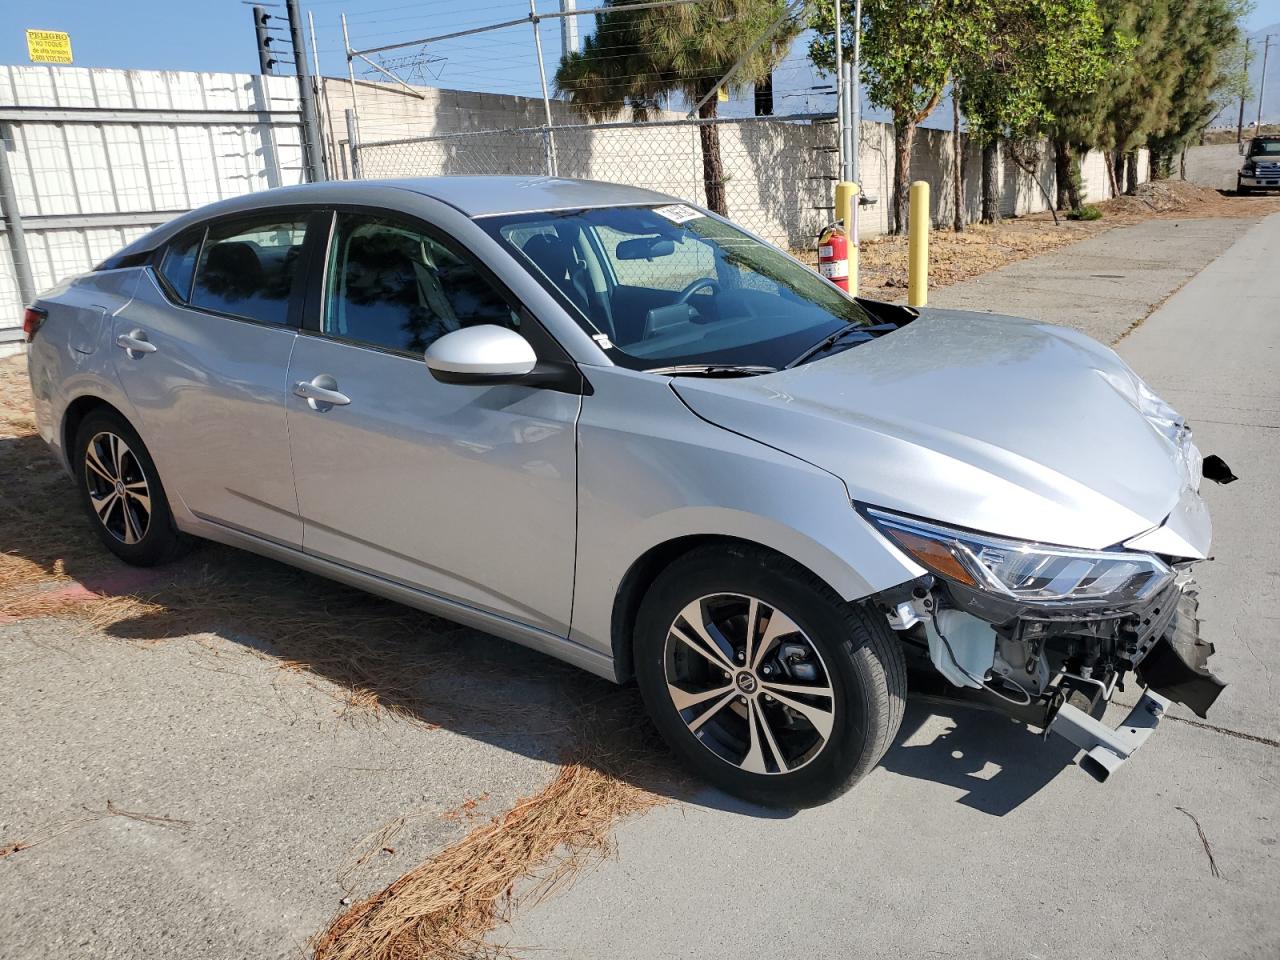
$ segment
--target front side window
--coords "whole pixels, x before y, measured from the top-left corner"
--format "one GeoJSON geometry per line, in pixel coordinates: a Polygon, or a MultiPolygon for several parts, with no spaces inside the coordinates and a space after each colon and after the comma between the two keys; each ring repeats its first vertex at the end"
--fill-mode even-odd
{"type": "Polygon", "coordinates": [[[305,234],[305,221],[275,217],[210,226],[196,269],[190,302],[194,306],[263,323],[284,325],[289,322],[289,300],[305,234]]]}
{"type": "Polygon", "coordinates": [[[582,315],[590,332],[606,334],[612,346],[611,359],[635,370],[689,364],[784,366],[824,337],[851,324],[870,327],[877,322],[858,305],[817,274],[770,245],[753,238],[730,224],[679,204],[656,207],[604,208],[483,218],[477,222],[504,245],[527,271],[558,293],[582,315]]]}
{"type": "Polygon", "coordinates": [[[494,324],[518,329],[519,316],[504,296],[468,261],[409,224],[392,218],[340,213],[330,250],[326,300],[322,328],[325,334],[388,350],[421,355],[435,339],[453,330],[480,324],[494,324]]]}

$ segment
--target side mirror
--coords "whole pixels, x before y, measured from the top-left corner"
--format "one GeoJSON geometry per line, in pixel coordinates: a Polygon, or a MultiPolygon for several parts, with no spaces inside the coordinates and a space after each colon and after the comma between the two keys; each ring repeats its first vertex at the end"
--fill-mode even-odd
{"type": "Polygon", "coordinates": [[[1238,153],[1243,156],[1245,154],[1246,144],[1243,140],[1238,145],[1238,153]]]}
{"type": "Polygon", "coordinates": [[[432,375],[441,382],[456,384],[479,384],[504,382],[520,378],[533,372],[538,362],[534,349],[523,336],[507,328],[495,325],[478,325],[457,330],[439,337],[425,351],[425,361],[432,375]]]}

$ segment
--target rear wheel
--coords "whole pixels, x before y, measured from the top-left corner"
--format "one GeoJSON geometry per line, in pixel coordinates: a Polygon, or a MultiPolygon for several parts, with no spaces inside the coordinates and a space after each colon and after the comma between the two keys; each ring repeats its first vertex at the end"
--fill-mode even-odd
{"type": "Polygon", "coordinates": [[[106,547],[127,563],[140,566],[152,566],[169,561],[184,552],[187,542],[176,530],[156,468],[137,433],[123,417],[110,410],[98,410],[87,415],[77,430],[72,460],[83,505],[96,531],[106,547]]]}
{"type": "Polygon", "coordinates": [[[635,673],[648,710],[669,745],[695,774],[736,796],[771,806],[802,807],[824,802],[845,792],[881,760],[901,722],[906,686],[902,649],[881,616],[839,598],[826,584],[796,564],[761,549],[717,547],[697,550],[672,564],[654,583],[641,606],[635,637],[635,673]]]}

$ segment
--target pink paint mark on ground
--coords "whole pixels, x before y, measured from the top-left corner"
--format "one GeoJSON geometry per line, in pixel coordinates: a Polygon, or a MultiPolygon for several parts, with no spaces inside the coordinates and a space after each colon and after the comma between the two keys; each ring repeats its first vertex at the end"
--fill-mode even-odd
{"type": "Polygon", "coordinates": [[[104,574],[86,577],[49,591],[46,596],[76,600],[90,600],[103,597],[118,596],[136,593],[159,580],[163,572],[152,569],[127,568],[104,574]]]}

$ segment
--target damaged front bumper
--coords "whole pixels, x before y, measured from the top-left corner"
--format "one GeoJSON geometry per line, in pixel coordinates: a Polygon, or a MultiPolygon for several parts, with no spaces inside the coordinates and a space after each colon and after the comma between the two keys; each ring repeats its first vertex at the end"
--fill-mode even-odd
{"type": "Polygon", "coordinates": [[[913,631],[934,666],[962,699],[978,699],[1072,743],[1084,751],[1078,764],[1100,781],[1105,780],[1147,740],[1172,702],[1182,703],[1203,718],[1225,686],[1206,666],[1214,647],[1200,638],[1197,585],[1184,570],[1175,582],[1144,606],[1126,611],[1099,610],[1070,617],[1038,617],[1023,609],[1013,619],[985,619],[995,612],[970,602],[964,591],[929,577],[914,585],[911,597],[887,608],[891,625],[899,631],[913,631]],[[1121,726],[1112,729],[1098,719],[1115,692],[1124,689],[1124,678],[1132,673],[1145,690],[1121,726]]]}

